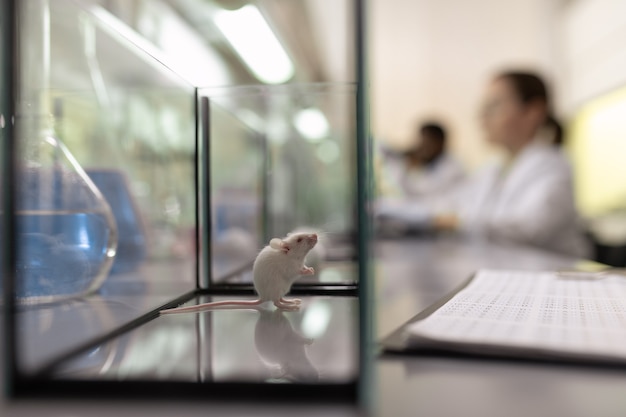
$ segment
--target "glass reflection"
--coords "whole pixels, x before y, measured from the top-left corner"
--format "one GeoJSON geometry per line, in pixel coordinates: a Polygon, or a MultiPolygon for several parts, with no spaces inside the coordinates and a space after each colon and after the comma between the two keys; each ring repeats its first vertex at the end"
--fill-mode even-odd
{"type": "MultiPolygon", "coordinates": [[[[209,99],[210,126],[204,127],[209,133],[211,234],[213,282],[250,282],[251,277],[232,273],[243,265],[251,263],[258,252],[272,238],[300,232],[316,232],[320,237],[320,243],[307,259],[317,271],[323,271],[321,266],[333,261],[343,261],[354,258],[356,163],[354,159],[356,139],[355,118],[356,86],[350,83],[315,83],[277,86],[251,86],[201,89],[199,95],[209,99]]],[[[342,283],[353,283],[357,280],[356,273],[349,274],[344,267],[344,275],[326,275],[326,279],[333,277],[342,283]]],[[[320,273],[299,279],[298,283],[320,282],[320,273]]]]}
{"type": "Polygon", "coordinates": [[[15,63],[20,73],[17,98],[17,149],[20,214],[18,223],[18,295],[32,301],[66,300],[55,304],[21,305],[16,318],[18,363],[23,371],[32,372],[63,354],[136,318],[195,287],[196,269],[196,136],[194,88],[155,58],[132,30],[120,31],[121,22],[96,3],[68,0],[25,0],[19,2],[19,60],[15,63]],[[123,305],[128,308],[106,308],[105,319],[100,320],[101,305],[123,305]],[[76,301],[67,297],[85,296],[76,301]]]}
{"type": "MultiPolygon", "coordinates": [[[[304,297],[302,310],[298,312],[287,312],[271,309],[223,309],[196,313],[162,316],[125,335],[100,346],[64,364],[57,373],[56,378],[70,378],[132,380],[152,379],[163,380],[209,382],[323,383],[343,383],[353,381],[357,375],[358,345],[354,327],[357,300],[343,297],[304,297]]],[[[199,297],[195,303],[209,302],[208,297],[199,297]]],[[[210,301],[220,301],[214,297],[210,301]]]]}
{"type": "Polygon", "coordinates": [[[259,356],[268,369],[271,376],[266,381],[279,382],[283,381],[294,382],[313,382],[319,380],[319,373],[309,358],[307,352],[309,346],[314,343],[314,339],[306,337],[297,332],[281,310],[261,311],[255,327],[254,337],[255,347],[259,356]]]}

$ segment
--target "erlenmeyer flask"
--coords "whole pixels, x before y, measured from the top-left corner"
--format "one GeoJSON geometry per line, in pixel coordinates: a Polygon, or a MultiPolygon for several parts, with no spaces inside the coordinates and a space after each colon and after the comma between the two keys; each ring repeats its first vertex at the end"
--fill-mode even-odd
{"type": "Polygon", "coordinates": [[[101,193],[63,143],[48,129],[39,134],[36,141],[28,140],[18,167],[16,205],[17,247],[16,294],[19,302],[44,302],[72,296],[84,295],[98,289],[107,277],[116,253],[118,231],[111,209],[101,193]]]}

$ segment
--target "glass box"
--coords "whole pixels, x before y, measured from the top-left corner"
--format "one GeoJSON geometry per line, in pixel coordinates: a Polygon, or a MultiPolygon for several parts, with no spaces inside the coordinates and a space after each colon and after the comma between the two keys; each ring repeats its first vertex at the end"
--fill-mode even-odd
{"type": "MultiPolygon", "coordinates": [[[[132,18],[116,15],[99,1],[61,0],[2,1],[2,15],[15,15],[16,27],[4,26],[2,72],[3,214],[2,218],[3,290],[9,393],[16,397],[45,395],[79,397],[157,395],[211,398],[302,399],[354,401],[365,399],[371,319],[367,202],[369,186],[369,160],[363,44],[363,5],[347,1],[350,22],[344,30],[354,31],[350,58],[354,72],[350,80],[224,86],[202,85],[175,70],[170,58],[128,23],[132,18]],[[318,234],[318,242],[305,261],[315,272],[296,279],[289,294],[303,299],[300,307],[286,312],[267,303],[255,308],[220,308],[197,313],[160,315],[160,310],[210,301],[254,299],[253,262],[270,240],[301,232],[318,234]],[[10,70],[5,60],[12,55],[16,65],[10,70]],[[14,125],[5,122],[13,114],[14,125]]],[[[136,11],[155,6],[136,0],[136,11]]]]}
{"type": "Polygon", "coordinates": [[[293,285],[297,287],[339,290],[353,288],[358,281],[358,271],[355,259],[357,177],[353,171],[356,164],[356,85],[352,83],[311,83],[271,86],[241,86],[226,88],[199,88],[200,109],[206,113],[199,131],[207,136],[210,199],[207,203],[207,235],[212,269],[206,286],[215,288],[252,283],[252,276],[246,266],[253,261],[259,247],[266,245],[274,237],[286,236],[291,233],[315,231],[319,237],[319,242],[307,259],[316,272],[313,276],[300,277],[293,285]]]}

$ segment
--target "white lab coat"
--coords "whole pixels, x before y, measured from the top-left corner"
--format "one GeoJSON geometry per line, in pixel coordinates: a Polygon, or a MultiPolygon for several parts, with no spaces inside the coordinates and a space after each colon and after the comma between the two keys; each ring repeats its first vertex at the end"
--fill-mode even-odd
{"type": "Polygon", "coordinates": [[[386,167],[386,176],[387,184],[386,191],[377,201],[375,207],[377,226],[381,232],[389,234],[402,234],[410,230],[432,230],[432,214],[437,212],[437,208],[441,205],[440,200],[443,199],[445,205],[448,201],[447,196],[451,194],[455,188],[462,184],[465,173],[461,164],[453,157],[445,153],[426,167],[416,168],[409,168],[404,160],[395,161],[389,160],[386,167]]]}
{"type": "Polygon", "coordinates": [[[407,197],[428,197],[435,196],[444,192],[449,192],[453,187],[457,186],[464,176],[464,170],[460,163],[453,157],[445,153],[430,164],[420,169],[406,169],[401,179],[401,185],[407,197]]]}
{"type": "Polygon", "coordinates": [[[471,235],[525,244],[581,258],[589,257],[589,245],[584,236],[581,221],[576,210],[573,189],[571,168],[567,159],[561,150],[553,145],[537,139],[527,146],[507,168],[502,162],[491,165],[475,176],[456,196],[456,213],[460,219],[461,230],[471,235]]]}
{"type": "Polygon", "coordinates": [[[453,157],[445,153],[426,166],[417,168],[411,167],[407,165],[404,159],[396,161],[390,159],[386,163],[385,172],[387,193],[392,196],[410,199],[421,199],[435,197],[448,192],[460,183],[464,176],[464,170],[461,164],[453,157]]]}

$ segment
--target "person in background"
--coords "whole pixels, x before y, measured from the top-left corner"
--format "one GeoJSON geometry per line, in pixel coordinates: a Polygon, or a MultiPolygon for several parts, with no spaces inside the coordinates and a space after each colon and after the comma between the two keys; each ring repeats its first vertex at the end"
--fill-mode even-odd
{"type": "Polygon", "coordinates": [[[552,114],[550,99],[545,84],[537,74],[509,70],[498,75],[488,85],[481,117],[487,140],[504,151],[504,159],[487,167],[473,177],[451,201],[448,214],[437,214],[433,216],[433,226],[439,230],[454,230],[491,240],[515,242],[581,258],[589,256],[590,252],[575,204],[573,189],[571,167],[561,148],[563,141],[563,130],[552,114]]]}
{"type": "Polygon", "coordinates": [[[383,235],[390,236],[403,235],[409,233],[431,231],[431,211],[438,206],[438,201],[460,184],[464,176],[464,171],[460,163],[447,152],[447,140],[445,128],[437,122],[427,122],[419,125],[415,131],[414,144],[409,150],[401,153],[387,153],[383,163],[383,183],[379,188],[380,194],[375,207],[378,232],[383,235]]]}
{"type": "Polygon", "coordinates": [[[387,160],[388,181],[398,197],[409,199],[424,199],[439,195],[448,191],[458,184],[465,174],[460,163],[447,152],[446,131],[441,124],[434,122],[428,122],[420,125],[415,133],[414,144],[410,149],[400,154],[397,161],[387,160]]]}

